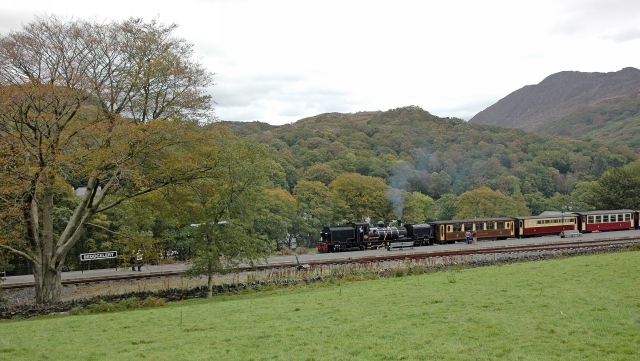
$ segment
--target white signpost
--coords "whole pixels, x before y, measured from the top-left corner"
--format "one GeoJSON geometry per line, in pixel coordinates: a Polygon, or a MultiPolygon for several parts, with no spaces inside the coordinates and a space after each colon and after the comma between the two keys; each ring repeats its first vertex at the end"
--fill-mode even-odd
{"type": "MultiPolygon", "coordinates": [[[[86,261],[99,260],[117,258],[117,251],[108,251],[106,252],[88,253],[80,254],[80,260],[82,261],[86,261]]],[[[117,260],[116,262],[116,272],[117,270],[117,260]]]]}

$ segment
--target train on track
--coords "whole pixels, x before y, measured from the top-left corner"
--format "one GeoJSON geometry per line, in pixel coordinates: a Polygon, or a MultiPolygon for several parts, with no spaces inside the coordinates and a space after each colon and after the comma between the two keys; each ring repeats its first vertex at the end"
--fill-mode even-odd
{"type": "Polygon", "coordinates": [[[453,243],[465,240],[467,231],[474,233],[478,240],[494,240],[552,235],[579,235],[583,233],[636,229],[640,227],[640,211],[624,209],[585,212],[545,212],[537,216],[508,217],[437,221],[420,224],[403,224],[399,220],[394,226],[379,222],[373,226],[366,222],[353,222],[342,225],[328,226],[323,227],[317,247],[321,253],[368,249],[384,247],[391,249],[394,245],[413,246],[453,243]]]}

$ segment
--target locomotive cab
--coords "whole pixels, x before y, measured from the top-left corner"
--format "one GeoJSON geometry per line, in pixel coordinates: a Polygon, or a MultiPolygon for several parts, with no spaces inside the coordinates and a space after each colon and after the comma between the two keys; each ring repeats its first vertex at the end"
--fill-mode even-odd
{"type": "Polygon", "coordinates": [[[365,249],[367,243],[369,238],[369,233],[370,231],[368,222],[354,222],[343,225],[324,226],[320,234],[321,238],[317,246],[320,253],[335,252],[349,250],[365,249]]]}

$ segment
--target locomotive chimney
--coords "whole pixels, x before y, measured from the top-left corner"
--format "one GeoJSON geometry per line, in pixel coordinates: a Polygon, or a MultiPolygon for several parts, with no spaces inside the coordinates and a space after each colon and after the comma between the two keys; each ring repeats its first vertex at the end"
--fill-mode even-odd
{"type": "Polygon", "coordinates": [[[397,221],[398,228],[399,227],[403,226],[402,225],[402,222],[399,218],[397,221]]]}

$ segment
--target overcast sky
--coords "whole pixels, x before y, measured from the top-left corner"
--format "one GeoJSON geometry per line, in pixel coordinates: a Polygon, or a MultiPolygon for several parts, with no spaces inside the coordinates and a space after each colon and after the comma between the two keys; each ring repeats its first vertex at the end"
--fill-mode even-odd
{"type": "Polygon", "coordinates": [[[215,76],[216,85],[209,90],[217,103],[215,112],[222,121],[261,121],[276,125],[294,122],[303,118],[329,112],[383,111],[403,106],[416,105],[438,116],[468,119],[510,93],[526,85],[537,84],[549,75],[562,71],[613,72],[626,67],[640,68],[640,0],[456,0],[424,1],[274,0],[130,0],[88,1],[56,0],[3,0],[0,6],[0,32],[16,31],[39,15],[57,15],[84,19],[119,20],[134,17],[178,24],[177,35],[194,44],[197,57],[215,76]]]}

